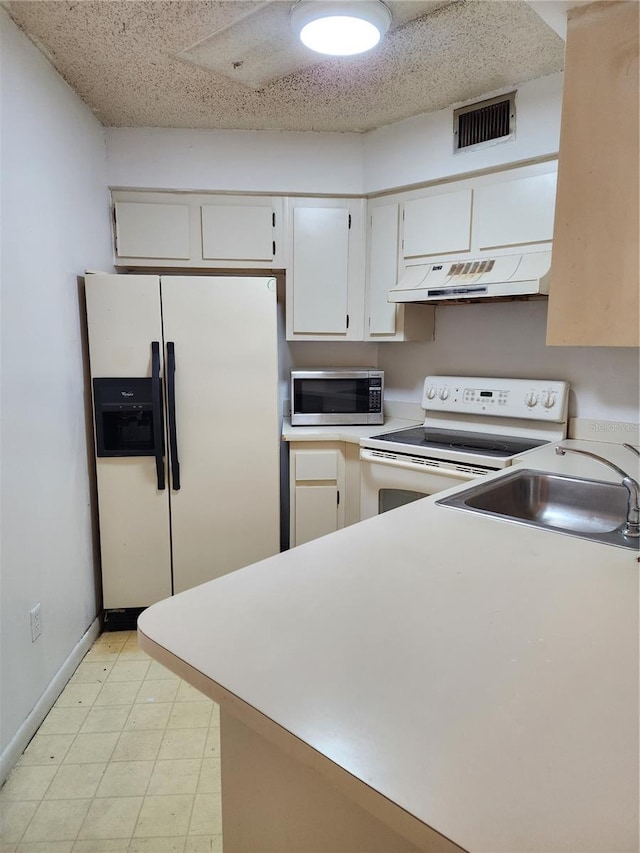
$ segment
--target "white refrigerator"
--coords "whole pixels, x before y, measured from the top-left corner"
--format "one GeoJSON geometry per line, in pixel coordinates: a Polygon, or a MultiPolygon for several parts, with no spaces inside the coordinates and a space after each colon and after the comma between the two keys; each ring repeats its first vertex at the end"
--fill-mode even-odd
{"type": "Polygon", "coordinates": [[[99,524],[105,618],[144,608],[161,599],[277,553],[279,549],[279,427],[276,283],[274,277],[117,275],[95,273],[85,277],[90,362],[94,402],[99,524]]]}

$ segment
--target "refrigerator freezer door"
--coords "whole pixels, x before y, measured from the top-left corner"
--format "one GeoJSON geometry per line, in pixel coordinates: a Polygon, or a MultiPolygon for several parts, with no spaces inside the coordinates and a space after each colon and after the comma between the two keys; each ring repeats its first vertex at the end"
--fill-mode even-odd
{"type": "MultiPolygon", "coordinates": [[[[168,490],[160,491],[154,456],[123,458],[98,458],[96,463],[104,609],[145,607],[172,594],[168,490]]],[[[90,274],[85,277],[91,372],[93,378],[120,377],[151,377],[152,341],[162,341],[159,277],[155,276],[90,274]]]]}
{"type": "Polygon", "coordinates": [[[276,294],[275,279],[264,277],[166,277],[161,280],[164,340],[175,344],[175,408],[181,484],[180,491],[171,490],[174,592],[179,592],[279,552],[279,433],[276,294]]]}
{"type": "Polygon", "coordinates": [[[151,342],[162,340],[159,276],[150,275],[113,275],[96,273],[85,276],[90,359],[92,377],[151,377],[151,342]]]}

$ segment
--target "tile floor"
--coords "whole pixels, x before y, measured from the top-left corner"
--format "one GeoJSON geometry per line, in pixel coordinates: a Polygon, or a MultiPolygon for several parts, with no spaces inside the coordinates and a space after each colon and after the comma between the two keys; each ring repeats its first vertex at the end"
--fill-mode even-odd
{"type": "Polygon", "coordinates": [[[135,632],[114,632],[101,635],[85,657],[28,746],[0,792],[0,853],[210,853],[222,851],[218,706],[139,650],[135,632]]]}

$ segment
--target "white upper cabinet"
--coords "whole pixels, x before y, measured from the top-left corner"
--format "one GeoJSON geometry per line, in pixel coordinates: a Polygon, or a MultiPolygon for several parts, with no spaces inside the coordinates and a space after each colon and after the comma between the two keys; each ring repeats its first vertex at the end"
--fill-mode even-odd
{"type": "Polygon", "coordinates": [[[369,209],[369,217],[365,313],[365,340],[380,341],[429,340],[433,338],[434,320],[434,310],[432,306],[395,304],[388,301],[389,290],[397,283],[399,268],[399,203],[372,203],[369,209]]]}
{"type": "Polygon", "coordinates": [[[276,269],[284,267],[283,230],[283,199],[278,197],[185,193],[161,193],[149,191],[113,191],[116,264],[122,268],[159,267],[238,269],[276,269]]]}
{"type": "Polygon", "coordinates": [[[115,203],[115,217],[116,245],[118,255],[133,258],[189,260],[191,253],[189,232],[190,228],[189,207],[185,204],[151,204],[123,201],[115,203]]]}
{"type": "Polygon", "coordinates": [[[555,205],[556,162],[545,162],[373,198],[253,196],[238,194],[113,190],[116,266],[123,270],[158,269],[284,270],[286,274],[286,336],[288,340],[373,341],[431,340],[433,336],[434,306],[389,303],[388,294],[409,267],[445,261],[551,249],[555,205]]]}
{"type": "Polygon", "coordinates": [[[553,236],[554,214],[556,191],[556,174],[545,174],[477,188],[474,193],[473,214],[477,230],[476,241],[479,249],[490,249],[499,247],[524,245],[551,241],[553,236]]]}
{"type": "Polygon", "coordinates": [[[291,340],[363,340],[364,270],[364,200],[358,199],[291,198],[289,202],[288,252],[286,286],[287,338],[291,340]]]}
{"type": "Polygon", "coordinates": [[[468,258],[550,248],[553,235],[557,166],[555,161],[489,174],[454,182],[450,189],[441,186],[394,195],[402,204],[402,255],[405,267],[438,259],[468,258]]]}
{"type": "Polygon", "coordinates": [[[404,238],[403,253],[405,258],[465,252],[470,251],[471,244],[472,189],[461,190],[408,201],[404,205],[404,238]]]}
{"type": "Polygon", "coordinates": [[[396,305],[388,302],[388,292],[396,284],[398,271],[399,205],[395,203],[373,207],[370,212],[367,291],[368,335],[396,335],[396,305]]]}
{"type": "Polygon", "coordinates": [[[329,333],[346,335],[348,307],[348,213],[347,209],[298,207],[293,209],[293,225],[294,243],[292,255],[292,273],[296,287],[294,296],[293,317],[293,333],[312,334],[329,333]]]}
{"type": "Polygon", "coordinates": [[[274,227],[273,219],[275,215],[270,204],[261,206],[209,204],[201,207],[203,259],[207,260],[260,261],[271,265],[275,252],[274,227]]]}

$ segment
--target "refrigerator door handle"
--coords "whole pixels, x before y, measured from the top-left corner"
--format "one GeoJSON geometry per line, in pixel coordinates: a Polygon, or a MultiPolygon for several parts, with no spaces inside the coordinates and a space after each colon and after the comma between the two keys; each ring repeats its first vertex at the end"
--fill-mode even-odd
{"type": "Polygon", "coordinates": [[[166,368],[167,388],[167,402],[169,433],[169,444],[172,479],[172,487],[175,491],[180,490],[181,486],[180,481],[180,465],[178,455],[176,420],[175,389],[175,347],[174,342],[167,342],[167,364],[166,368]]]}
{"type": "Polygon", "coordinates": [[[158,341],[153,341],[151,345],[152,353],[152,406],[153,428],[153,442],[157,480],[157,490],[165,490],[164,459],[164,434],[163,411],[161,393],[160,368],[160,345],[158,341]]]}

